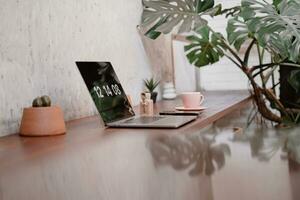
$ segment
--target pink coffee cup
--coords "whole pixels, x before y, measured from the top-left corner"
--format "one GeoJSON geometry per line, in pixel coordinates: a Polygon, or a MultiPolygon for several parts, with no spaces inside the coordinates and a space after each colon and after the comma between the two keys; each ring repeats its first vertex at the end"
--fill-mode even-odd
{"type": "Polygon", "coordinates": [[[203,102],[204,100],[204,96],[199,92],[185,92],[181,94],[181,98],[183,103],[184,108],[196,108],[200,106],[203,102]]]}

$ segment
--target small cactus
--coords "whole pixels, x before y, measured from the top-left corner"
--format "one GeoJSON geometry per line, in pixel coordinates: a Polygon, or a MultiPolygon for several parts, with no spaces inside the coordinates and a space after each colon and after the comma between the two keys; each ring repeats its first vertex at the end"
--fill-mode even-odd
{"type": "Polygon", "coordinates": [[[32,107],[50,107],[51,105],[51,100],[49,96],[45,95],[44,96],[38,97],[34,99],[32,103],[32,107]]]}

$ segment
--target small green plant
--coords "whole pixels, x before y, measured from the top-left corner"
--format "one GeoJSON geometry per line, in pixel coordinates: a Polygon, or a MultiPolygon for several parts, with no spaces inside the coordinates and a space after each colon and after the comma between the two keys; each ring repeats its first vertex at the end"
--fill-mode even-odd
{"type": "Polygon", "coordinates": [[[145,86],[150,93],[152,93],[158,85],[159,85],[160,81],[155,80],[153,77],[149,79],[145,79],[144,82],[145,86]]]}
{"type": "Polygon", "coordinates": [[[32,103],[32,107],[50,107],[51,105],[51,100],[49,96],[45,95],[43,95],[43,96],[35,98],[32,103]]]}

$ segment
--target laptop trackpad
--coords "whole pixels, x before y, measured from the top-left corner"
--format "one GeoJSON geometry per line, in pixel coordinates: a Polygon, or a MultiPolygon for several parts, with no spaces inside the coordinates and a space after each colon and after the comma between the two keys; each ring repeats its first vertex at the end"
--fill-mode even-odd
{"type": "Polygon", "coordinates": [[[127,120],[122,123],[129,124],[147,124],[155,122],[161,119],[165,118],[166,117],[156,116],[143,116],[139,117],[127,120]]]}

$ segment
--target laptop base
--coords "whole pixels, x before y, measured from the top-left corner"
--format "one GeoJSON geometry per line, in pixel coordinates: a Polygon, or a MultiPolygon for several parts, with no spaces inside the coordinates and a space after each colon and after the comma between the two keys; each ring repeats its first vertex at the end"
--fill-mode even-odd
{"type": "Polygon", "coordinates": [[[159,116],[139,116],[130,118],[115,122],[109,123],[107,125],[108,127],[125,128],[168,128],[173,129],[178,128],[196,119],[198,117],[194,116],[161,116],[157,115],[159,116]],[[152,122],[151,119],[155,119],[152,122]]]}

